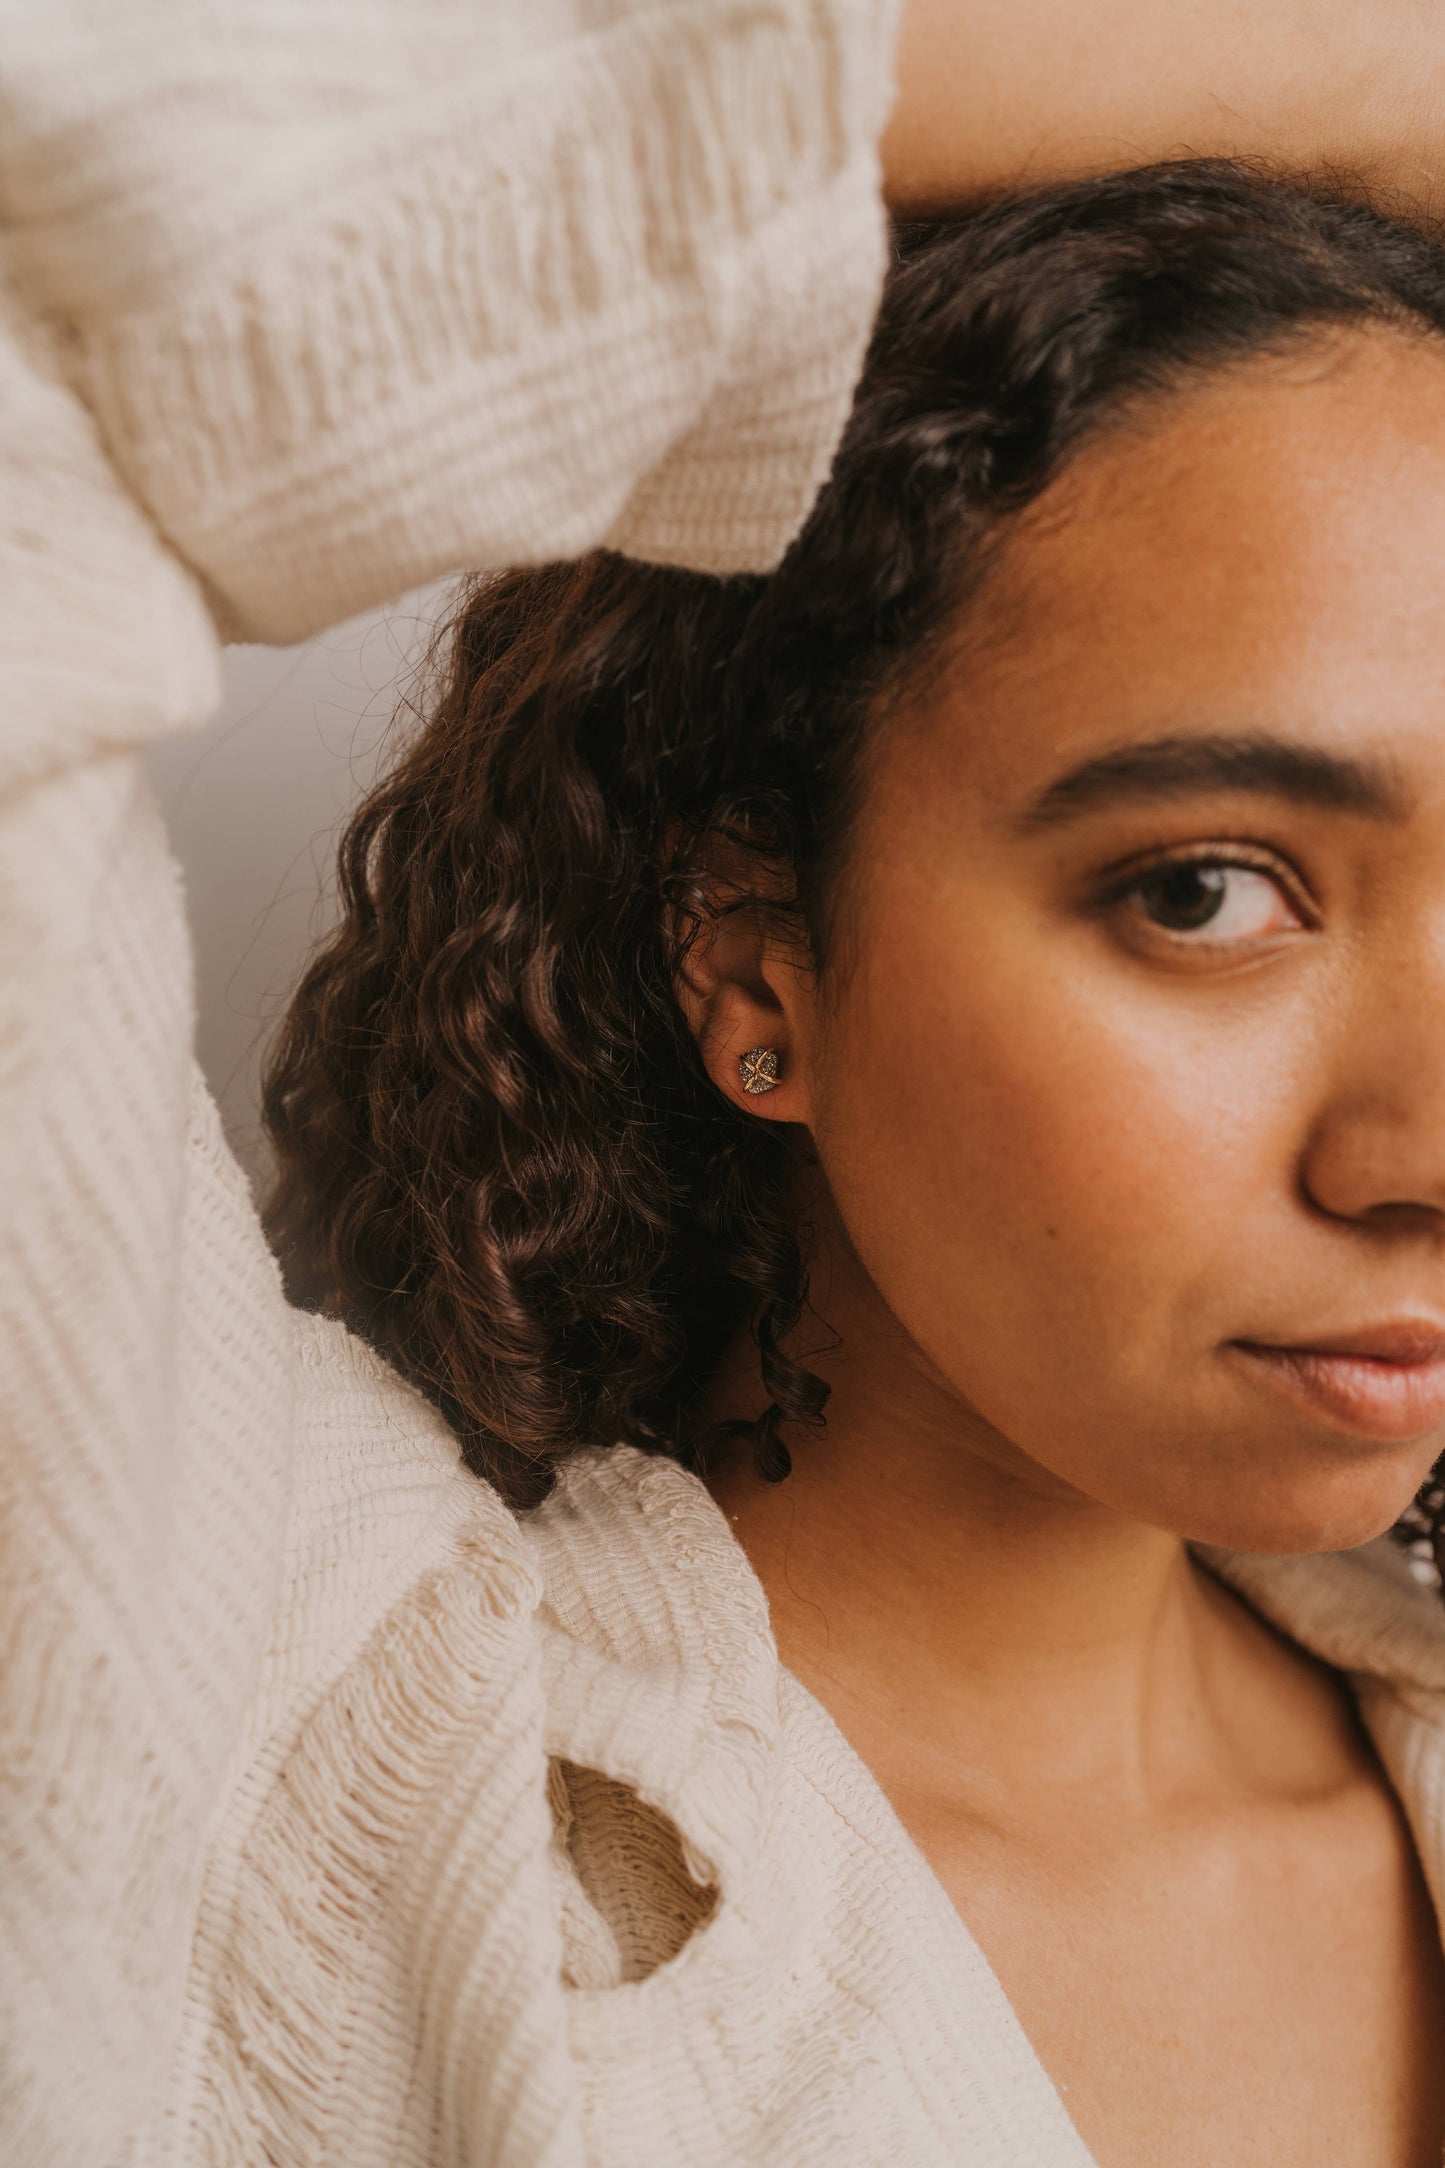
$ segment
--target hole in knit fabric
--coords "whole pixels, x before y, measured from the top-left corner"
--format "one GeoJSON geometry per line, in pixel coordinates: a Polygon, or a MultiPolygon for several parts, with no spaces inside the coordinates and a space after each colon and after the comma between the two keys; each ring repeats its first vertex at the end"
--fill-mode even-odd
{"type": "Polygon", "coordinates": [[[715,1886],[699,1887],[688,1871],[677,1827],[626,1785],[595,1770],[554,1759],[549,1768],[549,1788],[560,1866],[573,1887],[564,1889],[562,1910],[566,1977],[571,1986],[591,1988],[641,1980],[672,1958],[711,1916],[718,1896],[715,1886]]]}

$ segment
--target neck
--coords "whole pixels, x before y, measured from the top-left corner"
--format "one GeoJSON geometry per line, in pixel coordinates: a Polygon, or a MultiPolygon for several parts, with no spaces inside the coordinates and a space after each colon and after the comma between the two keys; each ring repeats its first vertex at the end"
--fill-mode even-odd
{"type": "MultiPolygon", "coordinates": [[[[1015,1816],[1021,1795],[1042,1806],[1085,1785],[1096,1804],[1134,1810],[1193,1786],[1202,1771],[1219,1768],[1225,1692],[1221,1669],[1246,1628],[1236,1606],[1193,1565],[1180,1538],[1113,1513],[1052,1477],[968,1408],[902,1333],[860,1271],[836,1249],[826,1261],[826,1317],[840,1344],[830,1353],[808,1356],[806,1338],[790,1349],[831,1384],[825,1433],[789,1437],[794,1472],[779,1485],[759,1482],[743,1445],[709,1469],[708,1485],[764,1584],[783,1662],[821,1699],[875,1770],[911,1790],[957,1786],[965,1767],[980,1816],[1015,1816]]],[[[764,1403],[750,1341],[732,1348],[712,1386],[702,1419],[756,1413],[764,1403]]]]}

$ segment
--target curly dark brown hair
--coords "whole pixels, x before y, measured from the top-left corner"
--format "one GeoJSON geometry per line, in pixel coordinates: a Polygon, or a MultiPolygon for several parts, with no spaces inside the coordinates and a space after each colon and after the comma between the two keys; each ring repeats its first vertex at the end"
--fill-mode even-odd
{"type": "MultiPolygon", "coordinates": [[[[760,1470],[787,1473],[786,1424],[820,1421],[827,1389],[784,1348],[807,1303],[806,1255],[790,1213],[786,1129],[750,1118],[711,1084],[672,992],[681,949],[710,905],[696,875],[704,839],[721,830],[755,852],[776,907],[821,968],[869,720],[966,610],[992,546],[1083,442],[1135,403],[1196,374],[1335,325],[1374,322],[1445,333],[1445,249],[1437,235],[1346,190],[1299,185],[1233,162],[1182,162],[1041,191],[900,236],[870,352],[835,468],[804,530],[774,574],[723,579],[606,555],[473,581],[461,594],[425,725],[350,821],[340,847],[340,921],[305,973],[268,1066],[264,1108],[280,1171],[267,1217],[294,1299],[343,1317],[444,1408],[472,1465],[518,1505],[540,1498],[559,1459],[584,1442],[623,1440],[696,1460],[689,1417],[728,1340],[750,1320],[771,1405],[752,1428],[760,1470]]],[[[1438,1490],[1414,1525],[1439,1524],[1438,1490]]]]}

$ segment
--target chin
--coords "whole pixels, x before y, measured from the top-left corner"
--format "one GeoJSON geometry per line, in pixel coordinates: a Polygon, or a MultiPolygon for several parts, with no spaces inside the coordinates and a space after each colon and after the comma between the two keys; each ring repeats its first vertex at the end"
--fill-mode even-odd
{"type": "Polygon", "coordinates": [[[1210,1527],[1191,1530],[1192,1539],[1230,1550],[1276,1555],[1335,1552],[1356,1548],[1388,1532],[1408,1508],[1434,1464],[1436,1449],[1424,1460],[1420,1448],[1385,1450],[1376,1445],[1356,1463],[1327,1470],[1301,1470],[1289,1478],[1278,1471],[1263,1484],[1256,1473],[1213,1511],[1191,1518],[1208,1520],[1210,1527]]]}

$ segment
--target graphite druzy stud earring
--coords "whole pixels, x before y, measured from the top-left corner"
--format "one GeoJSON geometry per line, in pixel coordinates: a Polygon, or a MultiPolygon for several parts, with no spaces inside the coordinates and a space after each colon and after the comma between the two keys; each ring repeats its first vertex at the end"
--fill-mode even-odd
{"type": "Polygon", "coordinates": [[[755,1096],[775,1089],[778,1081],[779,1059],[776,1049],[760,1046],[747,1051],[739,1058],[739,1069],[744,1091],[755,1096]]]}

